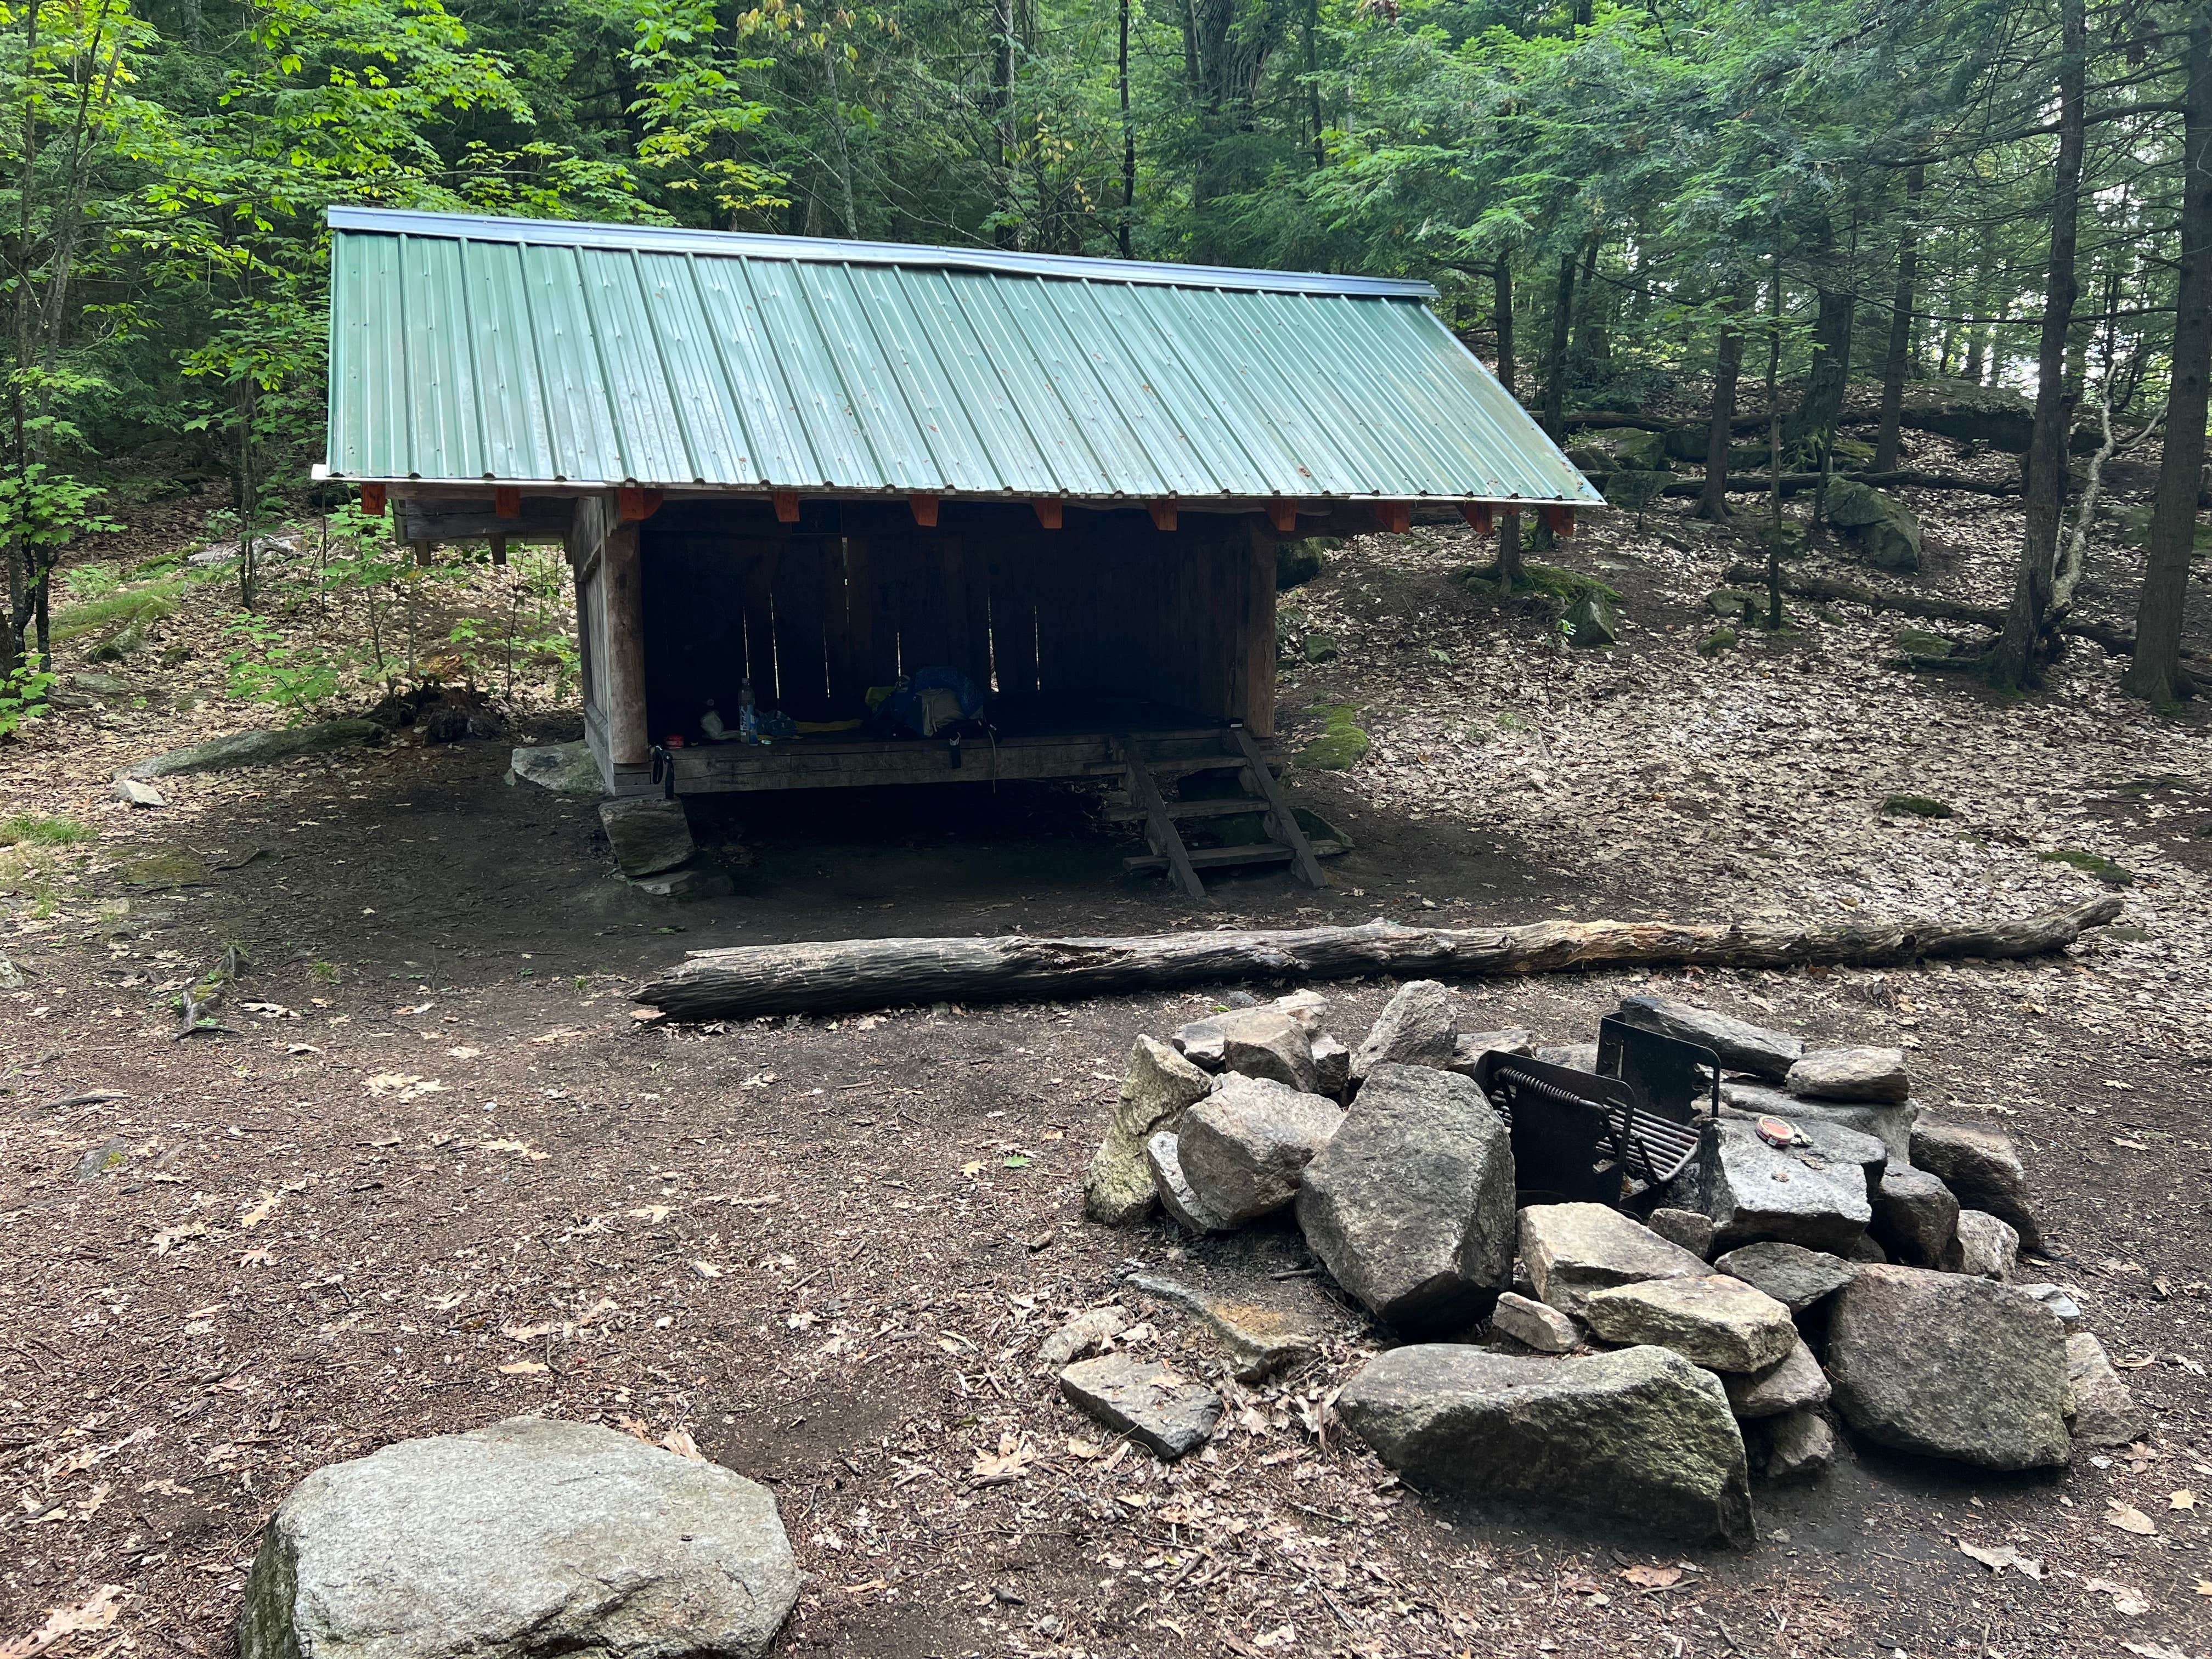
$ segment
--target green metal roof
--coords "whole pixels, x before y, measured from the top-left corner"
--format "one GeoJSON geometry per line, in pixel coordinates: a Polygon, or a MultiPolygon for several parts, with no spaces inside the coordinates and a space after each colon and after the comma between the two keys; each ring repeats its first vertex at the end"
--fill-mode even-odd
{"type": "Polygon", "coordinates": [[[361,209],[333,209],[328,471],[340,479],[572,484],[1083,500],[1449,499],[1596,504],[1601,498],[1425,305],[1427,285],[1352,277],[361,209]]]}

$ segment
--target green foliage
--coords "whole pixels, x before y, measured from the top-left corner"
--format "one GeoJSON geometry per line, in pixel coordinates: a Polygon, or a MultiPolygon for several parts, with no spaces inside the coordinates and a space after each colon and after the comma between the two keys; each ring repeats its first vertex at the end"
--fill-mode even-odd
{"type": "Polygon", "coordinates": [[[53,619],[52,635],[58,641],[65,641],[105,630],[136,627],[143,633],[145,627],[170,615],[191,583],[180,576],[157,580],[141,585],[124,587],[59,611],[53,619]]]}
{"type": "Polygon", "coordinates": [[[1727,650],[1735,647],[1740,642],[1737,631],[1733,628],[1721,627],[1708,633],[1697,647],[1700,655],[1711,659],[1716,658],[1727,650]]]}
{"type": "Polygon", "coordinates": [[[46,701],[56,678],[44,668],[44,659],[35,652],[25,653],[15,667],[0,672],[0,741],[13,738],[26,721],[40,717],[46,711],[46,701]]]}
{"type": "Polygon", "coordinates": [[[2044,862],[2066,865],[2092,876],[2108,885],[2121,888],[2132,885],[2136,878],[2134,873],[2110,859],[2085,849],[2069,848],[2039,854],[2039,859],[2044,862]]]}
{"type": "Polygon", "coordinates": [[[248,615],[233,620],[226,632],[235,643],[224,659],[231,695],[243,699],[276,705],[285,710],[290,724],[306,724],[317,718],[327,707],[339,686],[342,664],[338,656],[318,641],[293,645],[274,622],[248,615]]]}
{"type": "Polygon", "coordinates": [[[69,817],[21,813],[0,821],[0,846],[67,846],[88,842],[95,838],[96,831],[69,817]]]}
{"type": "Polygon", "coordinates": [[[72,598],[81,601],[100,598],[113,592],[121,586],[122,578],[116,566],[104,562],[76,566],[64,575],[64,585],[72,598]]]}

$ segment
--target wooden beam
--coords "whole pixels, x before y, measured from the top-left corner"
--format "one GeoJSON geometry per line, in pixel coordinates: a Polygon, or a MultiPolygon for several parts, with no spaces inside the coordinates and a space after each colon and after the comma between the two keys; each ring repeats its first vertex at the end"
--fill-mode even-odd
{"type": "Polygon", "coordinates": [[[1177,511],[1176,503],[1171,500],[1150,501],[1147,505],[1147,510],[1157,530],[1164,532],[1174,532],[1176,527],[1177,511]]]}
{"type": "Polygon", "coordinates": [[[777,521],[786,524],[797,524],[799,520],[799,500],[796,491],[772,491],[771,499],[777,521]]]}
{"type": "Polygon", "coordinates": [[[1409,530],[1411,520],[1411,503],[1402,501],[1375,502],[1372,511],[1382,529],[1388,532],[1401,534],[1409,530]]]}
{"type": "Polygon", "coordinates": [[[1268,502],[1267,509],[1268,518],[1275,531],[1282,536],[1293,536],[1296,532],[1297,507],[1294,502],[1285,500],[1273,500],[1268,502]]]}
{"type": "Polygon", "coordinates": [[[618,518],[623,524],[633,524],[649,519],[662,506],[663,495],[661,491],[633,485],[623,485],[618,491],[618,518]]]}
{"type": "Polygon", "coordinates": [[[1056,498],[1036,498],[1031,504],[1042,528],[1048,530],[1060,530],[1064,526],[1064,501],[1056,498]]]}
{"type": "Polygon", "coordinates": [[[939,497],[932,494],[915,494],[908,496],[908,503],[915,523],[920,527],[936,528],[939,523],[939,497]]]}
{"type": "Polygon", "coordinates": [[[638,531],[634,522],[619,522],[608,526],[603,542],[601,574],[605,633],[602,667],[611,756],[615,766],[641,766],[649,763],[651,743],[647,723],[645,646],[642,621],[641,563],[638,531]]]}
{"type": "Polygon", "coordinates": [[[1575,532],[1575,509],[1571,506],[1550,505],[1541,507],[1542,522],[1556,538],[1564,539],[1571,538],[1575,532]]]}
{"type": "Polygon", "coordinates": [[[1493,511],[1492,504],[1487,502],[1462,503],[1460,508],[1462,515],[1478,535],[1486,535],[1492,532],[1493,526],[1493,511]]]}
{"type": "Polygon", "coordinates": [[[496,517],[504,520],[519,519],[522,514],[520,489],[519,486],[501,485],[495,487],[494,493],[494,511],[496,517]]]}
{"type": "Polygon", "coordinates": [[[361,511],[371,517],[380,517],[385,514],[387,506],[386,485],[380,483],[362,483],[360,489],[361,511]]]}
{"type": "Polygon", "coordinates": [[[1236,625],[1230,712],[1251,734],[1263,740],[1273,737],[1275,723],[1277,684],[1276,593],[1277,544],[1272,534],[1248,518],[1243,547],[1224,550],[1231,556],[1242,552],[1240,579],[1235,590],[1241,601],[1236,625]]]}

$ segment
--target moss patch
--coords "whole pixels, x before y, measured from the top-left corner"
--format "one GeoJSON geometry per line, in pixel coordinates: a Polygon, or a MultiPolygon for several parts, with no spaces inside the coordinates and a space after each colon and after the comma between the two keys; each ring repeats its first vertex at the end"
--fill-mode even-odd
{"type": "Polygon", "coordinates": [[[1887,796],[1881,805],[1884,814],[1916,816],[1929,818],[1949,818],[1954,815],[1954,810],[1949,804],[1936,799],[1911,793],[1899,793],[1887,796]]]}
{"type": "Polygon", "coordinates": [[[0,846],[58,846],[75,844],[94,839],[97,832],[71,818],[20,813],[0,822],[0,846]]]}
{"type": "Polygon", "coordinates": [[[1739,635],[1735,629],[1724,627],[1711,631],[1699,642],[1698,648],[1699,654],[1709,659],[1717,657],[1723,651],[1735,647],[1739,643],[1739,635]]]}
{"type": "Polygon", "coordinates": [[[144,627],[171,614],[189,584],[183,577],[172,577],[114,592],[61,611],[52,618],[52,635],[56,641],[67,641],[113,627],[123,629],[137,626],[143,633],[144,627]]]}
{"type": "Polygon", "coordinates": [[[158,851],[131,859],[118,867],[118,875],[128,885],[161,890],[205,884],[209,874],[201,861],[189,854],[177,851],[158,851]]]}
{"type": "Polygon", "coordinates": [[[1363,760],[1370,747],[1369,735],[1356,723],[1357,708],[1350,702],[1324,706],[1318,710],[1323,720],[1323,732],[1298,752],[1297,763],[1314,769],[1348,770],[1363,760]]]}
{"type": "Polygon", "coordinates": [[[2069,848],[2039,854],[2039,861],[2067,865],[2090,875],[2111,886],[2124,887],[2131,885],[2136,878],[2133,872],[2109,859],[2085,849],[2069,848]]]}

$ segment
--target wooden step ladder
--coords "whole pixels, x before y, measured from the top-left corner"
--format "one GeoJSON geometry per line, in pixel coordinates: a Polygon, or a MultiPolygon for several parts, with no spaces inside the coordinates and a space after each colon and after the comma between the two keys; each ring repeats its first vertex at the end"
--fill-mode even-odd
{"type": "MultiPolygon", "coordinates": [[[[1223,764],[1242,762],[1239,775],[1243,793],[1237,797],[1170,801],[1164,798],[1139,738],[1125,732],[1113,738],[1114,757],[1124,766],[1126,799],[1109,806],[1109,817],[1142,823],[1150,853],[1124,859],[1128,872],[1165,872],[1189,897],[1203,900],[1206,896],[1201,870],[1287,864],[1310,886],[1320,888],[1327,884],[1316,854],[1263,753],[1240,722],[1224,730],[1223,764]],[[1193,849],[1184,843],[1177,821],[1254,814],[1261,814],[1267,842],[1193,849]]],[[[1220,769],[1185,760],[1177,763],[1178,772],[1220,769]]]]}

